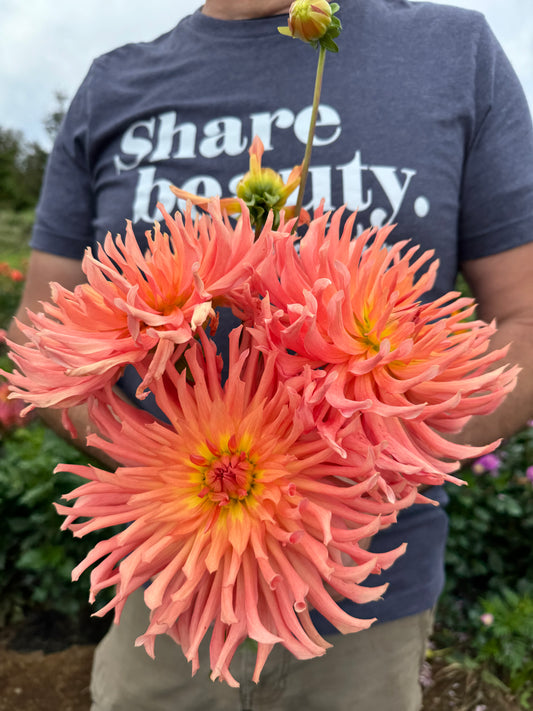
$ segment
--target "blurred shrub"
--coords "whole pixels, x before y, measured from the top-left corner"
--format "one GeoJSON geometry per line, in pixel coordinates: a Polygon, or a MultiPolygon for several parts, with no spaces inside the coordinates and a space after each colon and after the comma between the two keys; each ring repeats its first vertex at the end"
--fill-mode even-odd
{"type": "Polygon", "coordinates": [[[447,591],[456,594],[462,599],[471,601],[490,592],[499,592],[505,587],[514,587],[520,579],[529,577],[533,566],[533,483],[530,478],[533,461],[533,427],[528,427],[510,440],[494,454],[482,457],[460,473],[468,483],[468,487],[450,488],[449,493],[450,536],[447,557],[447,591]]]}
{"type": "Polygon", "coordinates": [[[533,562],[533,427],[528,427],[511,439],[495,453],[481,458],[462,471],[462,476],[468,483],[468,487],[450,487],[449,496],[450,533],[446,561],[446,588],[438,607],[436,629],[434,637],[437,647],[449,649],[451,657],[479,665],[517,693],[524,708],[529,708],[527,699],[533,690],[533,581],[531,574],[533,562]]]}
{"type": "Polygon", "coordinates": [[[499,595],[493,594],[481,600],[481,604],[484,611],[480,619],[482,623],[472,641],[472,646],[476,653],[476,661],[487,665],[490,670],[498,674],[498,678],[506,684],[517,696],[524,708],[531,708],[529,703],[533,695],[533,580],[527,584],[520,585],[516,591],[505,587],[499,595]]]}
{"type": "Polygon", "coordinates": [[[6,328],[11,318],[16,310],[21,296],[25,278],[24,272],[20,269],[11,267],[6,261],[0,261],[0,328],[6,328]]]}
{"type": "Polygon", "coordinates": [[[89,587],[88,574],[83,574],[78,582],[71,583],[71,571],[93,546],[99,538],[97,534],[74,540],[71,535],[60,531],[62,518],[57,515],[52,503],[81,483],[81,479],[69,473],[51,474],[58,462],[85,463],[87,458],[36,420],[27,426],[4,432],[0,448],[0,624],[19,619],[32,608],[57,609],[74,617],[87,601],[89,587]]]}

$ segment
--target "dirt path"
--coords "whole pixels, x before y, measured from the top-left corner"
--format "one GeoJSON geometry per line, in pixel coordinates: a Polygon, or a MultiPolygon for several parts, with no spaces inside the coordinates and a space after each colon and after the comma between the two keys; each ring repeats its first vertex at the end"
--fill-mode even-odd
{"type": "Polygon", "coordinates": [[[22,653],[0,648],[0,711],[88,711],[90,707],[90,694],[89,690],[90,670],[93,651],[93,646],[74,646],[65,650],[47,655],[40,651],[22,653]]]}
{"type": "MultiPolygon", "coordinates": [[[[42,651],[21,652],[9,648],[5,639],[0,645],[0,711],[90,711],[90,670],[94,645],[74,645],[66,649],[46,654],[42,651]]],[[[496,688],[485,684],[478,676],[453,667],[428,667],[424,676],[427,685],[423,711],[520,711],[517,707],[496,688]]]]}

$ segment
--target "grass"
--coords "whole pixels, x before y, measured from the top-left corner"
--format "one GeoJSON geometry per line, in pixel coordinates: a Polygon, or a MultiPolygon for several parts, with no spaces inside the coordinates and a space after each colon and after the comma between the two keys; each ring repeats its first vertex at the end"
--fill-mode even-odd
{"type": "MultiPolygon", "coordinates": [[[[34,216],[33,210],[16,212],[12,210],[0,208],[0,265],[7,263],[10,268],[25,273],[30,250],[29,243],[34,216]]],[[[6,328],[18,305],[23,286],[23,281],[14,281],[3,270],[0,274],[0,328],[6,328]]]]}
{"type": "Polygon", "coordinates": [[[29,253],[29,244],[34,217],[34,210],[28,210],[17,212],[7,209],[0,209],[0,262],[6,262],[13,268],[24,271],[27,261],[29,253]]]}

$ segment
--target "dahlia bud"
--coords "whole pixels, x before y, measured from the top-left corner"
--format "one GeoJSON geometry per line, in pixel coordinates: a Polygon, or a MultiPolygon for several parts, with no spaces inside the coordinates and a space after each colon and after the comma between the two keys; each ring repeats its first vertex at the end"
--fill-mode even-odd
{"type": "Polygon", "coordinates": [[[311,44],[315,47],[320,45],[331,51],[338,51],[337,45],[332,40],[340,33],[341,25],[339,19],[333,15],[340,7],[335,3],[330,4],[327,0],[294,0],[289,11],[288,26],[278,28],[280,33],[291,37],[300,39],[311,44]]]}
{"type": "Polygon", "coordinates": [[[288,23],[288,28],[292,36],[307,41],[315,41],[320,39],[325,33],[330,24],[332,13],[330,3],[326,0],[296,0],[291,5],[288,23]]]}

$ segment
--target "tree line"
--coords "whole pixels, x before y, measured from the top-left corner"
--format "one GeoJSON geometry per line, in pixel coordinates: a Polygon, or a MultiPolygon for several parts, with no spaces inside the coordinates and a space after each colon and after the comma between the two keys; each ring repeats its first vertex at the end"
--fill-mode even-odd
{"type": "MultiPolygon", "coordinates": [[[[38,199],[48,154],[37,142],[28,142],[21,131],[0,127],[0,208],[11,209],[17,211],[34,208],[38,199]]],[[[67,97],[58,91],[55,96],[57,107],[44,119],[44,127],[51,140],[55,138],[64,114],[67,97]]]]}

